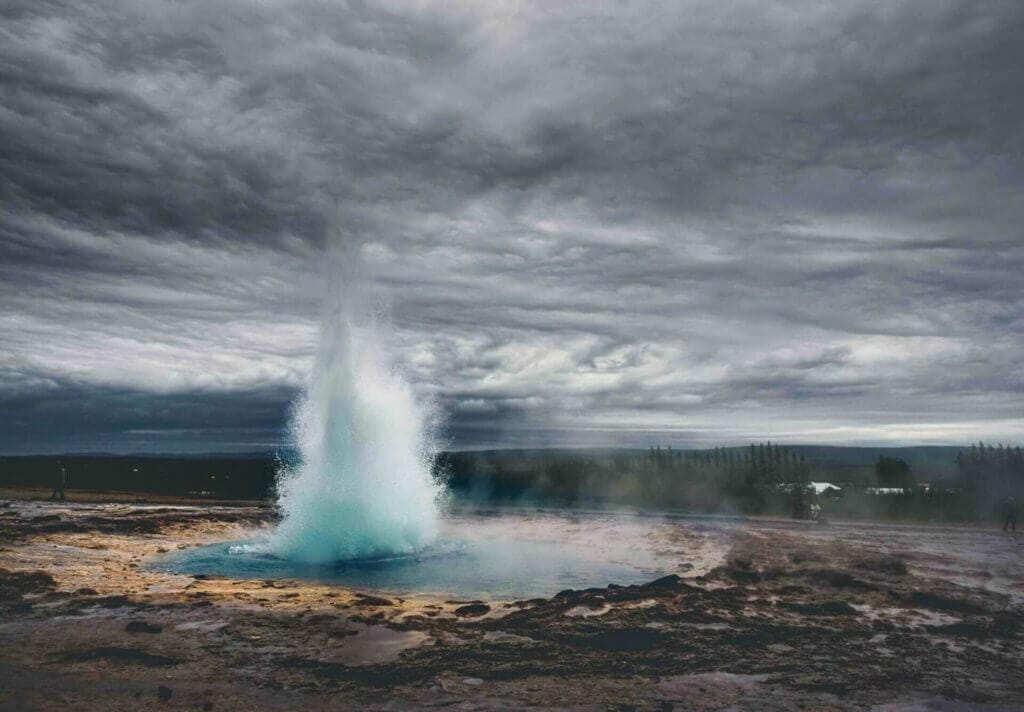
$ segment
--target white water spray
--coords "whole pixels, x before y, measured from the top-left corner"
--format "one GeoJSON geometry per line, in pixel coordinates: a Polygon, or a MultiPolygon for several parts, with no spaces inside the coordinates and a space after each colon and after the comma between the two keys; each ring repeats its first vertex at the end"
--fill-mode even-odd
{"type": "MultiPolygon", "coordinates": [[[[283,517],[270,542],[270,550],[278,556],[301,562],[319,563],[358,558],[371,558],[411,552],[430,542],[436,536],[441,489],[431,476],[432,445],[426,425],[428,413],[417,401],[408,383],[393,369],[382,345],[380,327],[373,319],[358,324],[358,278],[350,278],[329,297],[320,336],[320,344],[312,378],[305,395],[296,408],[292,428],[301,459],[297,465],[282,472],[278,486],[279,504],[283,517]]],[[[357,272],[349,265],[348,278],[357,272]]]]}

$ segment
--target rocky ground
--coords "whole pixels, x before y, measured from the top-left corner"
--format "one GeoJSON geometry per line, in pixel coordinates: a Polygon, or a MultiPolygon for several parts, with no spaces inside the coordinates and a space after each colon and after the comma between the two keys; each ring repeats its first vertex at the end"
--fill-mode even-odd
{"type": "MultiPolygon", "coordinates": [[[[670,575],[644,585],[565,591],[549,599],[512,602],[412,599],[291,581],[249,581],[181,576],[147,570],[146,559],[162,552],[222,539],[271,522],[271,510],[252,506],[177,506],[131,503],[64,506],[0,500],[0,709],[280,709],[444,707],[458,709],[538,707],[596,709],[892,709],[1024,709],[1024,616],[1013,578],[987,583],[985,564],[942,577],[947,557],[941,552],[863,543],[800,523],[754,523],[730,526],[728,554],[704,575],[670,575]]],[[[679,544],[723,536],[717,524],[682,520],[673,528],[679,544]]],[[[982,532],[1012,557],[1016,540],[997,540],[998,532],[982,532]]],[[[900,536],[931,536],[927,530],[906,530],[900,536]]]]}

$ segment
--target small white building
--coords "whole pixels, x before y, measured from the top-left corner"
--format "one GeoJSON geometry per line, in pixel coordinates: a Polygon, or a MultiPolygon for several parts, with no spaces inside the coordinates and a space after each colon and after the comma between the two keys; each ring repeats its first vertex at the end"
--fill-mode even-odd
{"type": "Polygon", "coordinates": [[[865,489],[865,493],[872,495],[901,495],[907,492],[908,488],[878,487],[869,487],[865,489]]]}
{"type": "Polygon", "coordinates": [[[813,490],[815,495],[821,496],[838,497],[842,495],[842,488],[829,482],[809,482],[808,484],[813,490]]]}

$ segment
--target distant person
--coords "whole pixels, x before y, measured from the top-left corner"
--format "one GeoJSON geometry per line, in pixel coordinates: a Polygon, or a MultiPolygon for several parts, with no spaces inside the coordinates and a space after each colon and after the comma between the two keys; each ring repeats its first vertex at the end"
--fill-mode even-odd
{"type": "Polygon", "coordinates": [[[51,502],[59,497],[59,501],[65,501],[65,489],[68,477],[67,468],[64,462],[59,460],[57,463],[52,495],[48,498],[51,502]]]}
{"type": "Polygon", "coordinates": [[[1017,504],[1013,496],[1008,496],[1003,503],[1003,531],[1016,531],[1017,515],[1017,504]]]}

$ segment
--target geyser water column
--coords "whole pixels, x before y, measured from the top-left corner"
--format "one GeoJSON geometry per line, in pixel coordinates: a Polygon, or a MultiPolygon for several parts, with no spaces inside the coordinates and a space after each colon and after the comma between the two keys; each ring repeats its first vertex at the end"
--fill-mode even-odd
{"type": "Polygon", "coordinates": [[[427,427],[427,411],[417,400],[409,384],[394,368],[384,349],[379,319],[361,317],[362,280],[352,259],[335,272],[320,333],[320,343],[311,380],[293,414],[292,429],[300,460],[279,473],[278,494],[282,519],[269,542],[273,555],[305,563],[322,563],[350,559],[378,558],[408,553],[426,545],[436,536],[441,489],[431,475],[432,444],[427,427]]]}

